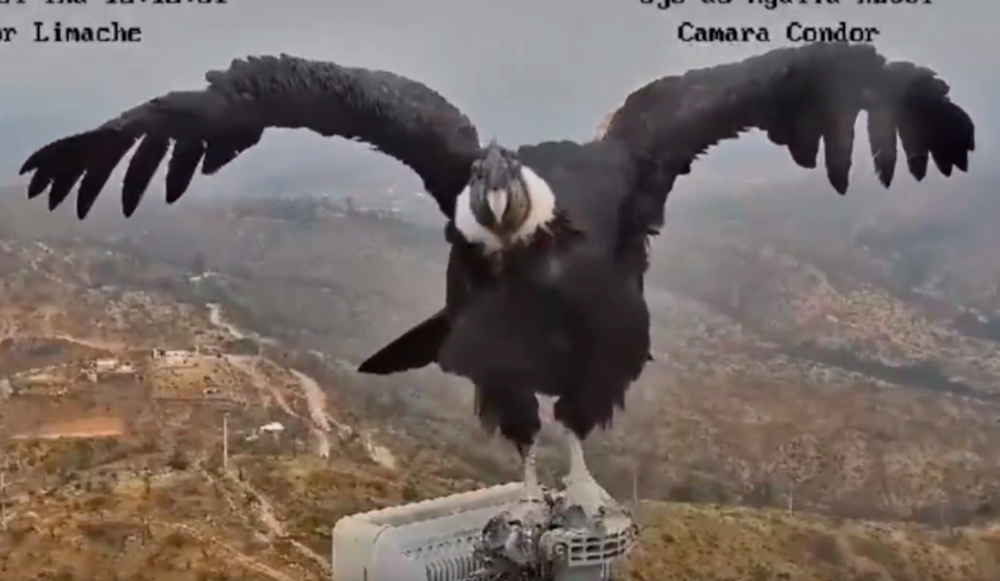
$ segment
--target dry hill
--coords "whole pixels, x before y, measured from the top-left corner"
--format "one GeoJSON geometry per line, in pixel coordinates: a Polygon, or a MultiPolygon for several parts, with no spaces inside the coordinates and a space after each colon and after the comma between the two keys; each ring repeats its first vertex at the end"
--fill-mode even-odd
{"type": "MultiPolygon", "coordinates": [[[[385,381],[354,375],[353,363],[441,305],[444,242],[440,230],[324,197],[292,195],[231,201],[204,199],[167,208],[149,208],[127,223],[106,213],[85,224],[9,197],[0,201],[0,420],[13,508],[9,532],[0,536],[0,572],[44,579],[318,579],[324,576],[329,524],[348,512],[518,477],[513,451],[482,434],[472,418],[470,389],[432,369],[385,381]],[[221,426],[226,413],[232,441],[230,470],[221,469],[221,426]]],[[[656,362],[629,395],[628,408],[611,431],[588,443],[597,474],[613,491],[626,495],[635,462],[643,497],[697,504],[649,504],[645,548],[632,559],[628,573],[634,579],[987,579],[996,578],[998,482],[1000,372],[987,269],[946,259],[968,249],[986,258],[990,232],[966,213],[964,231],[931,249],[918,233],[942,227],[932,204],[919,211],[886,204],[798,202],[797,192],[773,191],[757,198],[676,205],[656,249],[648,294],[655,318],[656,362]],[[797,513],[719,507],[712,503],[783,508],[792,497],[797,513]],[[949,532],[895,522],[901,519],[960,529],[949,532]],[[846,516],[883,520],[882,524],[840,520],[846,516]]],[[[547,429],[544,463],[550,474],[562,462],[556,431],[547,429]]]]}

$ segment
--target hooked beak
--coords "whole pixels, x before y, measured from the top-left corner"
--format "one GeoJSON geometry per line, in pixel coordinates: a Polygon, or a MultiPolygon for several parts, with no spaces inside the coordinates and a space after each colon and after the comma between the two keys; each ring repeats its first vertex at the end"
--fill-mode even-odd
{"type": "Polygon", "coordinates": [[[507,192],[500,190],[493,190],[487,191],[479,190],[474,192],[471,206],[477,221],[485,228],[496,233],[501,227],[503,217],[509,203],[507,192]]]}
{"type": "Polygon", "coordinates": [[[493,190],[487,193],[487,203],[494,219],[494,223],[501,224],[508,204],[508,196],[506,192],[499,190],[493,190]]]}

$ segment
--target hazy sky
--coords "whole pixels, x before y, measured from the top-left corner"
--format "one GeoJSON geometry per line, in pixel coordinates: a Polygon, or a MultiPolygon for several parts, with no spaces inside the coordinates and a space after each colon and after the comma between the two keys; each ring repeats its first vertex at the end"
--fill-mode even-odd
{"type": "MultiPolygon", "coordinates": [[[[0,49],[0,130],[7,166],[19,164],[26,152],[52,138],[91,126],[143,100],[172,89],[202,87],[205,70],[225,67],[234,56],[283,52],[394,71],[422,81],[442,92],[476,121],[484,138],[494,134],[509,146],[556,137],[588,139],[601,118],[621,102],[629,91],[658,76],[741,58],[785,44],[783,27],[791,20],[820,24],[847,23],[882,27],[876,44],[888,57],[912,60],[936,69],[953,87],[952,95],[979,120],[978,142],[987,151],[998,120],[995,101],[1000,75],[996,62],[1000,39],[995,33],[989,0],[933,0],[933,5],[857,6],[854,0],[844,0],[840,6],[792,5],[770,10],[738,0],[727,6],[706,6],[692,0],[664,11],[632,0],[237,0],[218,6],[107,5],[101,0],[82,6],[50,6],[39,0],[26,0],[27,4],[0,6],[0,24],[21,27],[20,37],[0,49]],[[143,27],[144,41],[137,45],[49,45],[30,42],[33,20],[99,25],[112,20],[143,27]],[[695,45],[678,42],[675,28],[685,20],[707,24],[769,25],[773,31],[771,44],[695,45]]],[[[247,168],[282,151],[301,163],[300,150],[311,160],[327,155],[317,139],[288,139],[283,135],[258,152],[248,152],[233,166],[247,168]]],[[[759,159],[754,150],[763,140],[747,139],[714,155],[726,160],[759,159]]],[[[785,152],[767,150],[764,159],[784,160],[778,169],[792,168],[785,152]]]]}

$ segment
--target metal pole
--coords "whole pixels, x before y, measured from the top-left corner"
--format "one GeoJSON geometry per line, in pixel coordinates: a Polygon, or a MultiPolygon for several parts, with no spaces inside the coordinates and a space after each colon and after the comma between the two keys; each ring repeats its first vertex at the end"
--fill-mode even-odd
{"type": "Polygon", "coordinates": [[[5,533],[8,529],[7,506],[7,497],[6,488],[5,471],[0,471],[0,522],[2,522],[2,528],[5,533]]]}
{"type": "Polygon", "coordinates": [[[224,413],[223,418],[223,468],[225,472],[228,472],[228,413],[224,413]]]}
{"type": "Polygon", "coordinates": [[[638,480],[637,476],[638,472],[638,462],[633,460],[632,467],[632,486],[633,516],[638,522],[639,518],[639,507],[638,480]]]}
{"type": "Polygon", "coordinates": [[[789,515],[793,514],[794,510],[794,491],[795,483],[794,479],[789,481],[788,504],[788,511],[789,515]]]}

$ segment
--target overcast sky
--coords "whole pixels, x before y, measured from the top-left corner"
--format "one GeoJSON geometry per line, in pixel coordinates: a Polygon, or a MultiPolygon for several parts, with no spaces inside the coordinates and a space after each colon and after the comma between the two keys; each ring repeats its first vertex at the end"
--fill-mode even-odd
{"type": "MultiPolygon", "coordinates": [[[[911,60],[935,68],[953,87],[952,95],[978,119],[978,143],[989,152],[998,117],[994,99],[1000,82],[1000,67],[996,63],[1000,40],[994,29],[995,7],[986,0],[933,0],[933,5],[857,6],[854,0],[844,0],[841,6],[783,6],[771,11],[743,0],[724,6],[706,6],[696,0],[663,11],[635,0],[231,0],[222,6],[115,6],[96,0],[85,6],[49,6],[41,0],[27,0],[27,5],[0,6],[1,24],[21,27],[20,38],[0,48],[0,131],[4,131],[2,155],[15,158],[15,167],[31,149],[50,139],[94,125],[143,100],[169,90],[202,86],[205,70],[224,67],[236,56],[284,52],[348,64],[393,70],[432,85],[471,116],[485,138],[493,134],[509,146],[556,137],[587,139],[603,116],[622,102],[628,92],[657,76],[742,58],[785,44],[784,27],[790,20],[832,25],[840,20],[882,28],[876,44],[888,57],[911,60]],[[137,45],[49,45],[30,42],[33,20],[99,25],[112,20],[143,27],[144,42],[137,45]],[[772,44],[694,45],[677,41],[676,27],[685,20],[706,24],[770,25],[772,44]]],[[[273,159],[280,151],[295,157],[305,143],[311,156],[325,154],[317,140],[296,140],[286,149],[284,135],[261,152],[247,153],[232,166],[250,168],[249,159],[273,159]]],[[[763,139],[744,139],[745,143],[727,146],[713,158],[756,161],[763,139]]],[[[793,170],[785,152],[767,150],[763,158],[776,160],[778,171],[793,170]]]]}

